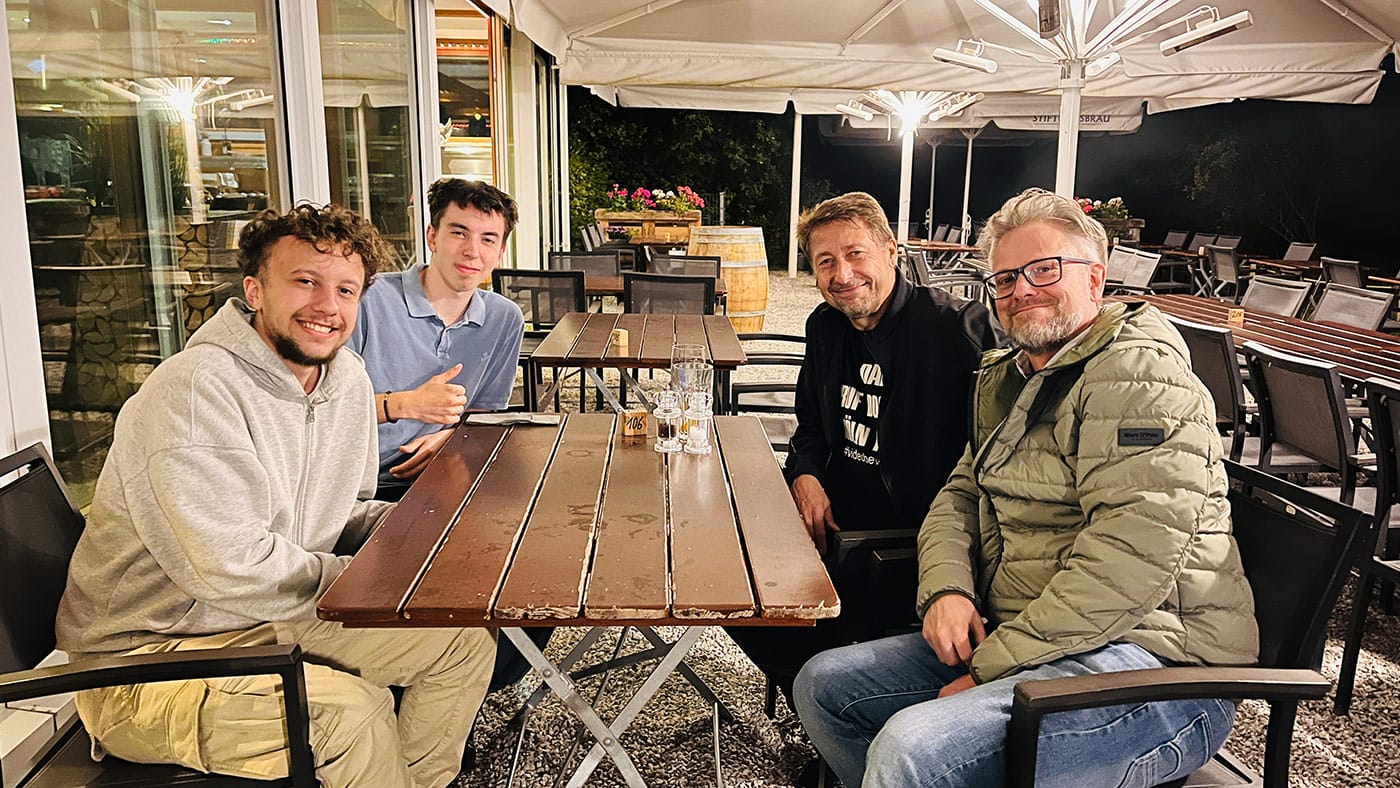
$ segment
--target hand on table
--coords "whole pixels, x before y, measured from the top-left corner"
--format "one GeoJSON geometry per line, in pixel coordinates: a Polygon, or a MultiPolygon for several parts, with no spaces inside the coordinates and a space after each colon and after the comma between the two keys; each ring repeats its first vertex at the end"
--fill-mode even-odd
{"type": "Polygon", "coordinates": [[[925,614],[922,629],[923,636],[943,664],[950,666],[969,664],[974,650],[987,637],[980,614],[970,599],[958,593],[945,593],[934,600],[925,614]]]}
{"type": "Polygon", "coordinates": [[[397,394],[392,402],[393,416],[397,419],[415,419],[426,423],[447,425],[454,424],[461,418],[467,403],[466,390],[463,386],[449,382],[462,371],[462,364],[458,364],[432,377],[415,389],[397,394]]]}
{"type": "Polygon", "coordinates": [[[396,478],[406,480],[415,478],[451,435],[452,429],[444,429],[437,432],[418,437],[399,447],[399,451],[409,456],[405,461],[388,469],[390,474],[396,478]]]}
{"type": "Polygon", "coordinates": [[[840,529],[833,519],[830,501],[820,481],[810,474],[804,474],[797,477],[792,483],[791,490],[803,521],[819,553],[825,555],[827,548],[827,529],[838,533],[840,529]]]}

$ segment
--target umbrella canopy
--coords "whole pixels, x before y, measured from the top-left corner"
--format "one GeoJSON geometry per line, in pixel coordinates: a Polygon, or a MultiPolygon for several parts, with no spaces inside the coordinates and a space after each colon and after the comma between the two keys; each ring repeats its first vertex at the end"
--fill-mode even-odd
{"type": "MultiPolygon", "coordinates": [[[[807,90],[857,92],[874,88],[1052,95],[1066,99],[1060,114],[1062,177],[1068,164],[1068,183],[1057,184],[1061,191],[1072,190],[1073,145],[1066,156],[1065,138],[1077,134],[1079,112],[1067,99],[1074,96],[1137,100],[1153,112],[1249,98],[1355,103],[1369,103],[1378,87],[1384,56],[1400,51],[1400,3],[1388,0],[1219,0],[1214,5],[1220,19],[1250,9],[1253,25],[1167,57],[1161,53],[1160,42],[1187,30],[1185,21],[1150,32],[1196,7],[1167,0],[1061,0],[1060,8],[1083,7],[1082,23],[1071,37],[1085,56],[1097,36],[1136,12],[1148,17],[1132,29],[1145,37],[1118,36],[1118,64],[1077,84],[1086,60],[1052,55],[1015,28],[1036,36],[1037,0],[851,0],[821,4],[819,14],[807,0],[599,0],[584,4],[560,0],[517,3],[516,26],[560,58],[561,79],[570,84],[587,85],[623,104],[781,112],[807,90]],[[986,55],[997,60],[997,70],[990,74],[933,59],[933,48],[954,48],[961,39],[987,42],[986,55]],[[1003,47],[1029,51],[1039,60],[1010,54],[1003,47]]],[[[510,18],[509,0],[486,0],[496,10],[510,18]]]]}

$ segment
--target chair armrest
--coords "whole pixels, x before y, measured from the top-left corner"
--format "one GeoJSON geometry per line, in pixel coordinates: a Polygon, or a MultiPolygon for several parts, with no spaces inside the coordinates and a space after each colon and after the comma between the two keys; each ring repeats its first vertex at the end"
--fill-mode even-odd
{"type": "Polygon", "coordinates": [[[309,712],[301,650],[299,644],[276,644],[270,645],[196,650],[90,658],[66,664],[0,675],[0,702],[127,684],[140,684],[165,681],[271,674],[279,675],[283,681],[282,695],[290,757],[289,770],[293,785],[309,788],[319,785],[314,773],[314,758],[309,742],[309,712]]]}
{"type": "Polygon", "coordinates": [[[1014,687],[1013,718],[1019,708],[1042,714],[1120,704],[1200,698],[1251,698],[1267,700],[1309,700],[1323,698],[1331,688],[1330,680],[1314,670],[1249,667],[1173,667],[1104,673],[1073,677],[1022,682],[1014,687]]]}
{"type": "Polygon", "coordinates": [[[1036,756],[1041,718],[1050,713],[1122,704],[1206,698],[1247,698],[1293,702],[1323,698],[1331,688],[1331,681],[1314,670],[1247,667],[1174,667],[1116,672],[1054,679],[1025,681],[1015,686],[1008,733],[1006,755],[1008,786],[1030,788],[1034,785],[1036,756]]]}
{"type": "Polygon", "coordinates": [[[0,702],[10,702],[21,699],[126,684],[138,684],[164,681],[266,674],[284,674],[300,663],[300,647],[296,644],[277,644],[265,646],[238,647],[90,658],[66,664],[0,675],[0,702]]]}

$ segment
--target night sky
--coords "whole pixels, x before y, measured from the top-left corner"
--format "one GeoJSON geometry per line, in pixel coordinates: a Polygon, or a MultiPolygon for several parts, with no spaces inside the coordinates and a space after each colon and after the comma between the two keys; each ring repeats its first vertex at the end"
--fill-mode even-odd
{"type": "MultiPolygon", "coordinates": [[[[1098,200],[1121,195],[1134,216],[1146,219],[1143,241],[1157,243],[1170,228],[1243,235],[1241,251],[1261,255],[1281,253],[1288,240],[1316,241],[1319,255],[1359,259],[1367,268],[1392,275],[1400,266],[1400,247],[1394,229],[1400,217],[1400,79],[1389,61],[1374,103],[1358,106],[1269,101],[1245,101],[1146,116],[1136,134],[1084,137],[1080,142],[1076,193],[1098,200]],[[1205,177],[1195,200],[1187,195],[1188,186],[1205,177]]],[[[898,209],[899,140],[879,145],[834,145],[822,139],[815,122],[804,123],[803,178],[829,182],[832,193],[864,189],[881,201],[893,221],[898,209]]],[[[1007,197],[1033,184],[1053,189],[1056,142],[1053,135],[1025,134],[1027,143],[1012,145],[975,144],[970,212],[975,219],[985,219],[1007,197]]],[[[961,211],[965,149],[961,140],[938,145],[935,223],[956,224],[961,211]]],[[[911,220],[921,221],[928,203],[930,147],[921,139],[915,146],[911,220]]]]}

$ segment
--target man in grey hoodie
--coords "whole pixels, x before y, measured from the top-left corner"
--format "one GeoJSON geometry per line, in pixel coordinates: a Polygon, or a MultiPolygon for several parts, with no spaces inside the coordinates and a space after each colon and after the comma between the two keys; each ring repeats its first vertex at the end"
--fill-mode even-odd
{"type": "MultiPolygon", "coordinates": [[[[470,725],[485,693],[494,654],[493,638],[483,629],[353,630],[316,619],[315,604],[390,505],[371,501],[379,463],[371,387],[360,358],[342,348],[353,329],[361,296],[384,256],[385,246],[370,223],[341,208],[302,205],[284,216],[268,210],[247,225],[239,240],[246,301],[233,299],[193,335],[186,349],[163,362],[122,409],[82,537],[75,551],[56,624],[59,647],[85,657],[297,641],[306,653],[312,742],[319,779],[327,786],[445,786],[455,778],[470,725]],[[389,686],[406,688],[397,715],[389,686]]],[[[79,693],[76,706],[98,749],[135,761],[176,763],[202,770],[266,779],[288,773],[276,677],[241,677],[118,687],[79,693]]]]}

